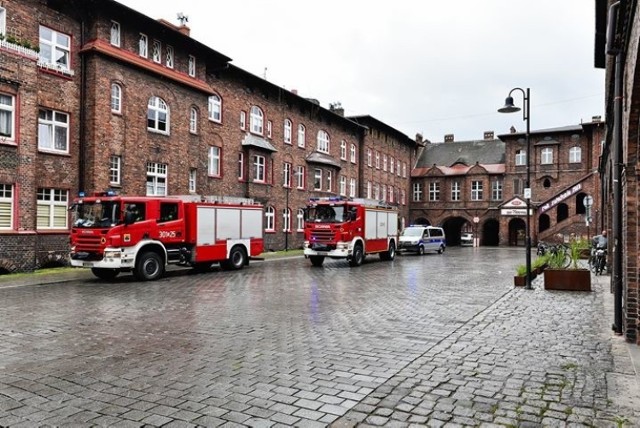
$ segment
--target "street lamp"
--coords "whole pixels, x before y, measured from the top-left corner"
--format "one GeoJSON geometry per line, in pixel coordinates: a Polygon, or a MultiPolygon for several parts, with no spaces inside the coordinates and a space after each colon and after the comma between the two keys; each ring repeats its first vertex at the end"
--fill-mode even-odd
{"type": "Polygon", "coordinates": [[[526,180],[524,192],[524,196],[526,200],[526,240],[525,244],[526,248],[526,289],[532,289],[531,282],[531,233],[530,218],[531,196],[530,177],[531,171],[530,127],[530,88],[523,89],[518,87],[512,89],[505,101],[505,106],[499,109],[498,112],[503,113],[511,113],[520,111],[522,109],[514,105],[513,97],[511,96],[514,91],[518,91],[522,93],[524,102],[523,119],[526,123],[526,132],[525,136],[527,149],[526,158],[526,180]]]}

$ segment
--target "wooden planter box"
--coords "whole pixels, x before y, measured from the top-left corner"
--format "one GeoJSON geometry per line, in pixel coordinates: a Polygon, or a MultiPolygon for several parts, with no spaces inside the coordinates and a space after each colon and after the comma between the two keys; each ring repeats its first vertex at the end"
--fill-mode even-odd
{"type": "Polygon", "coordinates": [[[514,286],[519,287],[524,287],[526,284],[526,276],[514,276],[514,286]]]}
{"type": "Polygon", "coordinates": [[[548,268],[544,270],[544,289],[549,290],[586,291],[591,291],[591,275],[589,269],[552,269],[548,268]]]}

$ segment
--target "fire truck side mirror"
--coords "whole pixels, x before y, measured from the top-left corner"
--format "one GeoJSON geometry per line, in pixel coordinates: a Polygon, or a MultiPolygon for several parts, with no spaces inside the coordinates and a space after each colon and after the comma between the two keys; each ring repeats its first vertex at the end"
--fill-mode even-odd
{"type": "Polygon", "coordinates": [[[130,211],[126,211],[124,217],[124,224],[126,225],[130,225],[134,223],[136,218],[135,217],[135,213],[130,211]]]}

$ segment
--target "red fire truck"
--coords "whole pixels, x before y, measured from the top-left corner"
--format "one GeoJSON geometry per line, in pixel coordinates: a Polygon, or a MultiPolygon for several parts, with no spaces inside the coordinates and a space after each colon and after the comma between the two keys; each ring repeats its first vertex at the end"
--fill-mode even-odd
{"type": "Polygon", "coordinates": [[[218,261],[223,269],[239,269],[248,264],[250,259],[263,253],[263,207],[248,200],[229,202],[230,198],[206,198],[192,197],[190,202],[187,198],[118,196],[109,191],[89,197],[79,197],[73,201],[73,221],[70,239],[71,248],[70,260],[71,266],[88,267],[99,278],[108,280],[116,277],[120,272],[131,271],[138,280],[153,280],[162,276],[168,263],[179,264],[205,270],[218,261]]]}
{"type": "Polygon", "coordinates": [[[325,257],[336,258],[346,258],[351,266],[358,266],[362,264],[366,255],[378,253],[382,260],[393,260],[396,254],[398,230],[398,213],[397,208],[376,200],[335,197],[326,198],[311,198],[305,210],[304,249],[304,256],[309,258],[313,266],[322,266],[325,257]]]}

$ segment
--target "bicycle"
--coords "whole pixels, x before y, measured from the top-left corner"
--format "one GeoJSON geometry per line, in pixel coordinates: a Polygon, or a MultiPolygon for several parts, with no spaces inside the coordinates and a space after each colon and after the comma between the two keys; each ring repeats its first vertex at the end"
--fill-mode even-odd
{"type": "Polygon", "coordinates": [[[591,267],[593,272],[597,275],[602,275],[605,269],[606,265],[606,255],[607,251],[604,247],[597,247],[593,253],[593,262],[591,267]]]}
{"type": "Polygon", "coordinates": [[[569,247],[565,244],[561,243],[562,244],[545,244],[545,249],[543,254],[548,253],[549,255],[549,264],[558,268],[565,268],[569,267],[571,263],[571,259],[569,251],[569,247]]]}

